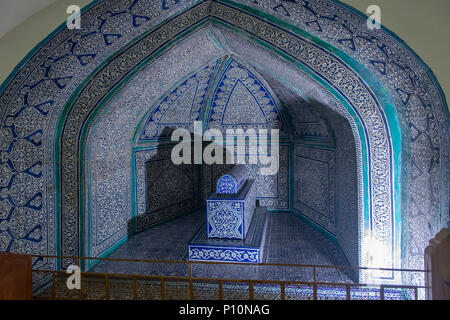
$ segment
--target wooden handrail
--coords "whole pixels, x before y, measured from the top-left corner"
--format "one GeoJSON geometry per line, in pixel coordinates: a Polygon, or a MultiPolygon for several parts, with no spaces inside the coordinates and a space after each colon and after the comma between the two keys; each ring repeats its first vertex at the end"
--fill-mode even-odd
{"type": "MultiPolygon", "coordinates": [[[[397,285],[390,285],[384,284],[376,285],[359,283],[337,282],[330,282],[318,281],[318,270],[322,268],[327,269],[347,269],[370,270],[381,270],[403,272],[419,272],[426,273],[430,270],[400,269],[377,268],[371,267],[333,266],[325,265],[293,264],[261,263],[262,264],[247,263],[240,263],[205,261],[188,261],[154,260],[125,259],[65,256],[33,255],[31,256],[37,258],[70,259],[77,261],[80,266],[83,260],[97,260],[127,262],[148,263],[181,264],[188,264],[187,276],[176,276],[152,275],[125,273],[81,272],[82,276],[86,277],[99,278],[103,277],[105,285],[105,299],[110,299],[109,286],[109,282],[110,278],[131,278],[133,291],[132,296],[135,301],[137,298],[137,279],[152,279],[160,282],[160,296],[162,300],[166,299],[166,281],[187,281],[189,285],[189,299],[194,299],[194,282],[209,282],[218,283],[218,291],[219,299],[223,300],[224,283],[248,283],[248,298],[254,300],[254,284],[274,284],[280,286],[280,297],[283,301],[286,297],[286,286],[304,285],[312,288],[313,299],[318,300],[319,286],[332,286],[344,288],[347,301],[351,299],[351,288],[360,288],[364,287],[371,288],[379,287],[380,291],[380,299],[385,299],[385,288],[410,289],[414,289],[414,298],[418,300],[418,289],[425,289],[429,286],[397,285]],[[210,278],[200,277],[194,277],[192,269],[194,265],[234,265],[255,266],[312,268],[313,281],[277,280],[251,279],[210,278]]],[[[64,270],[49,270],[37,269],[32,272],[47,273],[52,275],[51,282],[52,284],[51,299],[57,298],[56,285],[57,275],[68,275],[64,270]]],[[[78,299],[84,299],[81,289],[78,293],[78,299]]]]}
{"type": "Polygon", "coordinates": [[[430,272],[430,270],[414,269],[377,268],[375,267],[360,267],[336,265],[337,266],[327,265],[297,264],[262,263],[251,263],[229,262],[207,261],[170,260],[158,260],[136,259],[114,258],[87,257],[69,256],[34,255],[33,255],[30,256],[37,258],[69,259],[78,260],[94,260],[109,261],[130,262],[153,263],[180,264],[186,264],[190,265],[197,264],[202,265],[206,264],[217,265],[233,265],[256,266],[265,266],[288,267],[311,268],[338,269],[370,270],[382,271],[405,272],[430,272]]]}
{"type": "MultiPolygon", "coordinates": [[[[254,288],[255,284],[274,284],[280,286],[280,299],[285,300],[285,294],[286,286],[304,285],[312,288],[313,292],[313,299],[318,300],[319,286],[332,286],[345,288],[346,297],[347,301],[351,299],[351,287],[359,288],[364,287],[372,288],[379,287],[381,301],[385,298],[385,288],[410,289],[414,289],[414,298],[418,300],[418,289],[424,289],[428,287],[424,286],[402,285],[371,285],[356,283],[345,283],[309,281],[272,280],[238,279],[210,278],[203,278],[176,276],[145,275],[129,274],[100,273],[90,272],[81,272],[81,276],[86,276],[101,279],[102,277],[105,284],[105,299],[109,301],[110,297],[109,286],[110,278],[131,278],[133,291],[133,299],[137,300],[137,287],[136,283],[137,279],[150,279],[159,280],[160,284],[160,296],[162,300],[166,299],[166,289],[165,283],[170,280],[181,281],[189,281],[189,298],[193,300],[193,284],[197,281],[198,283],[207,282],[218,283],[218,291],[219,299],[223,300],[223,283],[248,283],[248,296],[250,300],[254,300],[254,288]]],[[[52,275],[52,293],[51,297],[35,297],[38,299],[61,299],[56,296],[56,277],[58,274],[67,275],[65,271],[47,270],[33,270],[33,272],[46,272],[52,275]]],[[[77,299],[83,299],[80,293],[77,299]]]]}

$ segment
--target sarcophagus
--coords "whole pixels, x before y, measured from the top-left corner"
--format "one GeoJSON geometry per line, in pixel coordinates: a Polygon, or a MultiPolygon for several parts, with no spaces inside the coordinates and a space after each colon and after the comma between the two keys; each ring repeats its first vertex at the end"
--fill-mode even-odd
{"type": "Polygon", "coordinates": [[[207,199],[207,238],[232,239],[245,239],[249,228],[256,205],[256,190],[254,180],[248,180],[248,172],[244,165],[235,167],[224,175],[218,180],[216,192],[207,199]]]}
{"type": "Polygon", "coordinates": [[[189,260],[196,261],[212,261],[246,263],[262,263],[267,223],[266,217],[267,207],[256,207],[256,184],[254,180],[248,180],[249,175],[245,166],[241,165],[235,167],[222,176],[217,183],[216,192],[206,200],[207,212],[207,220],[191,240],[188,247],[189,260]]]}

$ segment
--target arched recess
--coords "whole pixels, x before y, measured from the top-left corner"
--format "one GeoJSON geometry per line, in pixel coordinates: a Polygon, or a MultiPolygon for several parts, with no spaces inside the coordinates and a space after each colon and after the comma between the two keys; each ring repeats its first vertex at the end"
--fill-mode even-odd
{"type": "MultiPolygon", "coordinates": [[[[401,185],[400,170],[401,143],[398,139],[401,135],[392,100],[376,79],[354,60],[339,52],[334,53],[332,47],[308,35],[301,30],[287,31],[280,27],[266,22],[258,17],[225,5],[212,3],[212,21],[241,33],[248,31],[249,37],[263,45],[309,74],[336,96],[352,115],[353,121],[358,129],[362,147],[361,176],[363,194],[362,201],[360,239],[360,264],[366,265],[375,259],[371,265],[396,268],[400,267],[400,194],[395,190],[394,185],[401,185]],[[266,33],[253,35],[247,26],[266,28],[266,33]]],[[[148,55],[133,50],[152,38],[158,32],[149,35],[125,50],[109,63],[102,67],[77,94],[76,98],[67,107],[67,118],[60,119],[63,129],[60,136],[61,146],[61,154],[62,192],[68,194],[67,190],[77,190],[76,181],[70,179],[71,174],[82,178],[83,169],[79,166],[77,175],[77,159],[81,153],[71,141],[78,140],[78,134],[86,124],[80,114],[88,116],[96,109],[92,107],[101,105],[101,101],[112,94],[114,86],[98,86],[99,79],[112,77],[112,67],[117,67],[114,62],[125,56],[128,63],[131,59],[127,52],[132,52],[131,57],[136,61],[149,60],[148,55]],[[89,107],[82,103],[88,96],[90,100],[89,107]],[[93,103],[93,96],[98,97],[97,103],[93,103]],[[75,131],[72,127],[71,123],[75,124],[75,131]]],[[[200,4],[184,16],[184,21],[192,19],[192,24],[187,24],[186,31],[177,30],[176,18],[160,27],[169,30],[175,28],[177,33],[188,33],[205,20],[201,16],[203,12],[200,4]]],[[[61,204],[63,216],[71,216],[83,211],[84,202],[83,192],[79,190],[79,199],[63,200],[61,204]]],[[[364,274],[364,279],[369,282],[380,281],[400,281],[400,277],[394,273],[381,272],[364,274]]],[[[130,67],[124,68],[123,73],[133,72],[137,66],[129,63],[130,67]]],[[[73,224],[66,227],[73,228],[73,224]]]]}
{"type": "MultiPolygon", "coordinates": [[[[259,0],[248,4],[253,8],[227,1],[199,2],[194,1],[167,3],[138,1],[116,4],[103,1],[94,6],[83,15],[91,34],[61,29],[43,44],[2,87],[0,103],[2,107],[1,148],[1,161],[8,178],[1,186],[2,219],[7,225],[0,233],[1,251],[28,252],[50,254],[59,252],[69,255],[79,255],[79,236],[78,149],[80,126],[100,99],[114,92],[110,90],[145,58],[151,58],[152,53],[169,38],[197,23],[213,18],[250,32],[257,38],[277,48],[283,57],[295,63],[296,54],[307,47],[319,45],[320,49],[318,53],[327,57],[324,62],[337,62],[347,65],[341,70],[358,73],[370,87],[379,85],[383,94],[371,96],[378,98],[381,105],[388,103],[383,97],[392,98],[396,107],[384,109],[387,119],[398,116],[401,127],[401,143],[392,145],[403,149],[397,155],[403,158],[402,175],[399,170],[394,171],[394,178],[401,179],[401,183],[394,183],[393,191],[398,198],[395,203],[398,207],[395,225],[402,228],[400,255],[402,267],[422,268],[424,244],[441,228],[448,225],[448,141],[449,121],[446,103],[439,86],[426,66],[402,43],[386,30],[368,31],[365,27],[365,18],[334,1],[304,1],[300,4],[278,0],[259,0]],[[39,218],[31,230],[38,224],[48,237],[36,237],[34,246],[27,239],[15,236],[11,231],[17,227],[10,218],[14,212],[25,212],[25,216],[36,213],[39,218]],[[127,24],[131,28],[113,34],[101,28],[106,24],[110,27],[127,24]],[[72,92],[72,99],[61,116],[61,111],[72,92]],[[106,75],[102,72],[109,66],[116,70],[106,75]],[[54,213],[60,209],[54,201],[61,202],[62,213],[54,213]],[[63,231],[62,241],[58,242],[58,230],[63,231]],[[169,20],[157,27],[153,26],[170,16],[169,20]],[[195,3],[197,3],[179,16],[175,15],[195,3]],[[55,179],[59,198],[54,198],[55,184],[55,179]],[[55,133],[64,139],[53,139],[55,133]],[[125,20],[116,19],[122,15],[127,16],[125,20]],[[20,199],[17,190],[24,190],[20,199]],[[306,44],[300,43],[302,38],[307,38],[306,44]],[[21,124],[28,128],[20,132],[21,124]],[[110,55],[124,46],[118,54],[110,55]],[[58,190],[60,180],[63,191],[58,190]],[[375,79],[367,82],[366,77],[375,79]]],[[[36,261],[36,266],[54,268],[54,264],[48,261],[36,261]]],[[[391,139],[399,138],[390,131],[391,139]]],[[[410,279],[414,283],[420,283],[420,279],[410,279]]],[[[397,166],[401,161],[390,161],[397,166]]]]}
{"type": "MultiPolygon", "coordinates": [[[[210,24],[206,29],[212,42],[220,48],[221,55],[185,78],[181,79],[153,104],[144,115],[136,128],[133,138],[133,159],[134,185],[135,194],[133,198],[135,202],[136,229],[140,230],[150,223],[154,223],[158,216],[152,218],[146,211],[146,186],[144,174],[139,168],[143,167],[144,163],[156,155],[156,148],[158,144],[170,143],[170,133],[176,128],[188,129],[192,135],[194,128],[194,120],[202,123],[203,132],[211,128],[211,118],[220,119],[225,121],[216,121],[214,127],[225,135],[228,128],[258,129],[279,129],[281,146],[281,163],[279,172],[270,178],[265,179],[258,174],[261,163],[249,164],[248,168],[252,179],[256,179],[257,186],[265,183],[266,189],[277,188],[277,192],[269,196],[264,190],[259,190],[260,194],[257,198],[261,205],[268,206],[270,210],[289,210],[289,134],[283,111],[279,109],[280,104],[277,98],[263,78],[259,75],[238,56],[230,53],[229,48],[220,43],[213,28],[210,24]],[[240,103],[234,103],[232,97],[235,93],[245,96],[249,109],[245,110],[240,109],[240,103]],[[227,75],[228,82],[232,82],[235,86],[229,86],[227,90],[221,90],[222,80],[227,75]],[[240,71],[243,77],[239,79],[231,77],[231,69],[240,71]],[[252,94],[252,90],[262,91],[263,95],[256,96],[252,94]],[[237,121],[239,123],[230,123],[227,114],[237,121]],[[217,107],[218,95],[222,101],[222,107],[217,107]],[[231,110],[223,105],[226,99],[226,105],[232,105],[231,110]],[[237,112],[242,117],[235,117],[237,112]],[[244,119],[245,113],[248,118],[244,119]]],[[[202,201],[213,192],[216,176],[228,168],[226,164],[215,167],[206,165],[201,168],[202,179],[201,184],[202,201]]],[[[250,155],[249,150],[245,150],[246,156],[250,155]]],[[[202,45],[197,47],[205,47],[206,43],[202,45]]],[[[183,64],[181,58],[178,63],[183,64]]]]}

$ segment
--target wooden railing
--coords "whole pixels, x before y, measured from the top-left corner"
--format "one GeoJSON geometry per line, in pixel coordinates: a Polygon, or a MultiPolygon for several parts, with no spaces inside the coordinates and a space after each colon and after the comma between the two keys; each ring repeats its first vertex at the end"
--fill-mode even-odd
{"type": "MultiPolygon", "coordinates": [[[[224,293],[239,292],[239,298],[252,300],[258,298],[254,287],[276,288],[275,299],[284,300],[290,298],[295,298],[295,291],[293,287],[298,289],[297,298],[301,298],[316,300],[324,298],[344,298],[348,300],[352,300],[352,290],[359,290],[360,294],[371,292],[373,297],[383,300],[390,297],[386,297],[386,292],[390,290],[390,294],[395,293],[400,294],[405,291],[412,291],[412,294],[405,294],[405,298],[418,300],[419,296],[419,290],[426,289],[426,286],[380,284],[373,285],[347,282],[335,282],[319,281],[317,277],[319,269],[339,269],[366,270],[417,273],[426,274],[427,270],[378,268],[362,267],[318,265],[298,264],[283,264],[265,263],[257,264],[189,261],[151,260],[99,258],[89,257],[56,256],[49,256],[33,255],[34,258],[59,259],[70,259],[77,262],[80,267],[82,260],[97,260],[121,262],[150,263],[174,265],[175,264],[184,264],[189,268],[186,276],[173,275],[151,275],[124,273],[81,272],[81,278],[90,281],[85,281],[80,290],[67,291],[64,287],[66,278],[70,276],[66,271],[46,270],[32,270],[36,275],[40,273],[40,278],[49,277],[45,288],[35,294],[35,299],[85,299],[89,299],[89,290],[94,290],[88,285],[102,283],[104,287],[103,299],[111,299],[111,284],[118,279],[126,279],[131,285],[131,299],[139,299],[138,291],[144,287],[138,289],[138,281],[151,281],[152,285],[158,284],[159,293],[152,292],[151,299],[170,299],[171,295],[168,291],[168,285],[178,286],[180,291],[186,293],[186,299],[203,299],[202,293],[195,294],[195,288],[201,289],[204,284],[213,284],[217,285],[216,299],[228,299],[224,293]],[[250,266],[279,268],[283,267],[308,268],[312,269],[312,281],[275,280],[198,277],[193,276],[192,268],[197,265],[250,266]],[[336,288],[335,293],[327,295],[322,292],[326,288],[336,288]],[[341,294],[345,288],[345,295],[341,294]]],[[[118,294],[124,297],[128,294],[123,290],[118,294]]]]}

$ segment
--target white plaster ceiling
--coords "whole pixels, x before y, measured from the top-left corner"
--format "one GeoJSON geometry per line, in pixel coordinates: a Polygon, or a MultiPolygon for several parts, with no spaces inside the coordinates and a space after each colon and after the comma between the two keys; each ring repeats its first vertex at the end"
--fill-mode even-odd
{"type": "Polygon", "coordinates": [[[23,22],[28,18],[47,6],[57,1],[58,0],[0,0],[0,38],[7,33],[23,22]]]}

